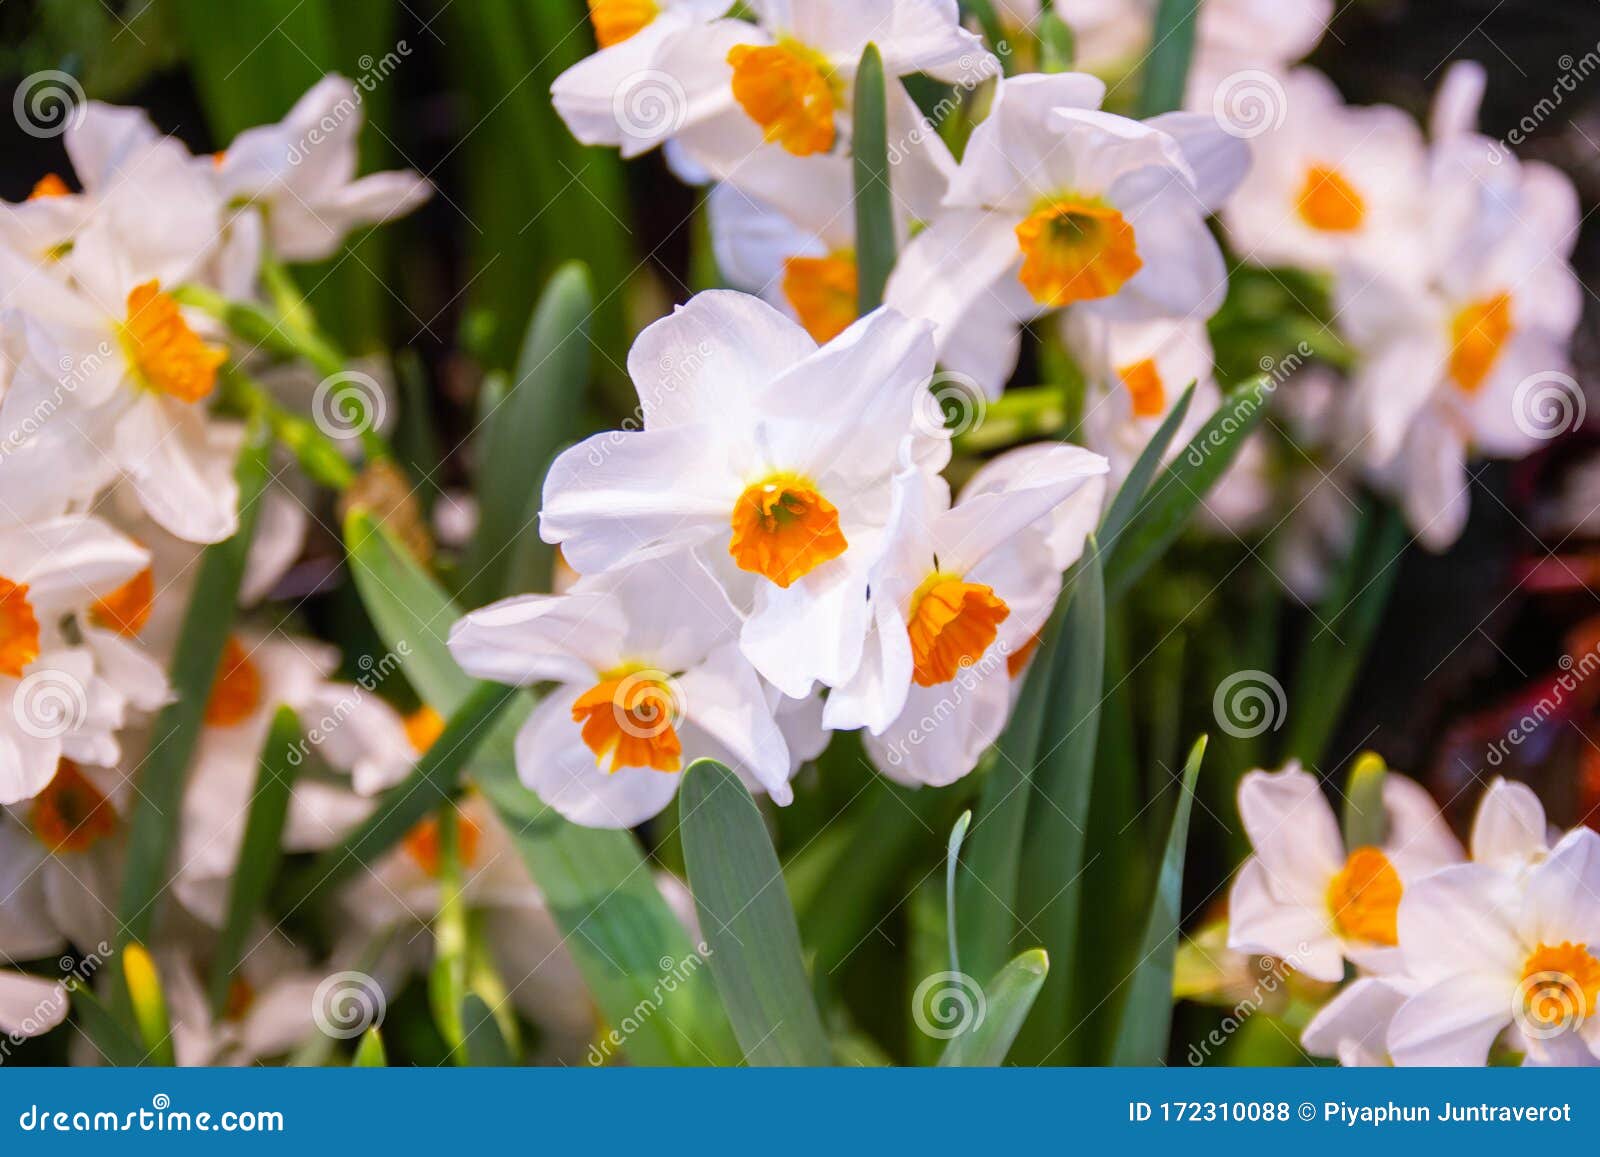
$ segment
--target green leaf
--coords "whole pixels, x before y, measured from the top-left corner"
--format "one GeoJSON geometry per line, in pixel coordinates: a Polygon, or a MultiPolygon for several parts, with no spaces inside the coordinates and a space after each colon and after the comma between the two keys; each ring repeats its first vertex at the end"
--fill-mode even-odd
{"type": "Polygon", "coordinates": [[[864,315],[881,305],[885,286],[895,261],[895,235],[887,134],[886,88],[882,57],[876,45],[868,44],[863,52],[855,79],[853,132],[851,144],[853,159],[858,314],[864,315]]]}
{"type": "MultiPolygon", "coordinates": [[[[1057,963],[1075,960],[1082,891],[1082,870],[1098,739],[1105,647],[1105,609],[1100,550],[1092,537],[1077,567],[1058,646],[1051,663],[1048,713],[1043,726],[1033,785],[1037,797],[1029,806],[1022,851],[1018,910],[1021,923],[1057,963]]],[[[1070,967],[1057,967],[1046,979],[1039,1008],[1024,1026],[1017,1043],[1019,1058],[1045,1064],[1069,1063],[1071,1019],[1070,967]]]]}
{"type": "Polygon", "coordinates": [[[1369,498],[1364,505],[1353,545],[1315,616],[1312,638],[1306,642],[1297,665],[1289,704],[1290,720],[1285,745],[1286,754],[1314,766],[1320,762],[1340,718],[1382,618],[1399,569],[1398,560],[1407,543],[1407,531],[1400,513],[1369,498]]]}
{"type": "Polygon", "coordinates": [[[726,1011],[750,1065],[828,1065],[831,1061],[830,1046],[815,1005],[802,958],[798,928],[785,890],[780,866],[756,804],[736,775],[723,765],[701,759],[688,768],[680,793],[679,809],[690,884],[709,951],[709,963],[726,1011]]]}
{"type": "Polygon", "coordinates": [[[235,613],[238,591],[268,474],[268,441],[262,427],[252,424],[235,471],[239,490],[239,528],[232,538],[206,548],[201,557],[199,571],[174,650],[169,675],[173,698],[152,723],[148,752],[139,771],[127,836],[123,881],[118,914],[124,942],[147,939],[159,901],[166,889],[169,854],[175,845],[186,771],[235,613]]]}
{"type": "Polygon", "coordinates": [[[370,867],[433,809],[451,799],[459,783],[462,767],[493,729],[497,719],[519,695],[519,689],[492,683],[479,683],[449,718],[445,728],[406,779],[380,796],[374,810],[360,826],[322,853],[288,883],[281,906],[288,913],[318,900],[336,885],[364,867],[370,867]]]}
{"type": "MultiPolygon", "coordinates": [[[[472,779],[495,808],[543,895],[605,1020],[613,1026],[638,1021],[637,1028],[618,1045],[607,1043],[607,1055],[622,1049],[635,1064],[692,1065],[736,1062],[740,1055],[704,963],[656,887],[638,842],[629,832],[589,829],[568,823],[546,807],[518,781],[512,744],[526,710],[519,704],[481,747],[471,769],[472,779]],[[641,1005],[655,1015],[638,1017],[641,1005]]],[[[405,676],[425,701],[446,716],[457,709],[476,683],[456,664],[446,645],[447,629],[461,614],[438,584],[366,514],[356,511],[346,521],[346,544],[356,585],[379,634],[403,659],[405,676]]]]}
{"type": "Polygon", "coordinates": [[[948,1042],[939,1061],[940,1067],[996,1067],[1003,1063],[1025,1021],[1048,975],[1050,959],[1044,950],[1036,948],[1023,952],[1007,964],[984,988],[984,1016],[948,1042]]]}
{"type": "MultiPolygon", "coordinates": [[[[92,992],[87,984],[77,980],[68,980],[67,985],[77,1025],[108,1064],[117,1067],[135,1067],[148,1063],[147,1050],[129,1031],[122,1021],[92,992]]],[[[120,983],[120,976],[113,975],[111,983],[120,983]]]]}
{"type": "Polygon", "coordinates": [[[1075,37],[1069,25],[1053,12],[1041,12],[1037,24],[1036,34],[1040,43],[1040,71],[1047,74],[1067,71],[1072,68],[1076,49],[1075,37]]]}
{"type": "Polygon", "coordinates": [[[1345,793],[1342,829],[1347,849],[1383,846],[1388,836],[1388,815],[1384,797],[1384,787],[1387,769],[1383,759],[1374,752],[1366,752],[1357,758],[1350,771],[1345,793]]]}
{"type": "Polygon", "coordinates": [[[554,550],[538,538],[537,511],[546,471],[562,446],[575,436],[590,368],[589,318],[595,305],[589,274],[581,263],[571,262],[557,269],[540,299],[528,326],[509,391],[488,417],[481,438],[484,451],[477,478],[479,525],[466,561],[462,601],[474,608],[510,594],[548,589],[554,550]]]}
{"type": "Polygon", "coordinates": [[[387,1067],[386,1051],[378,1028],[370,1027],[363,1034],[355,1052],[352,1062],[352,1067],[387,1067]]]}
{"type": "Polygon", "coordinates": [[[226,918],[212,955],[209,997],[213,1015],[220,1015],[227,1002],[230,985],[251,925],[267,897],[282,860],[282,834],[297,770],[305,755],[300,745],[302,731],[298,717],[291,707],[283,706],[277,710],[260,753],[257,776],[235,872],[231,882],[226,918]]]}
{"type": "Polygon", "coordinates": [[[460,1016],[465,1034],[465,1045],[468,1064],[480,1067],[508,1067],[517,1063],[499,1029],[494,1014],[482,998],[475,993],[468,993],[462,1002],[460,1016]]]}
{"type": "Polygon", "coordinates": [[[1136,114],[1142,118],[1178,110],[1182,106],[1195,40],[1197,16],[1201,0],[1161,0],[1156,14],[1150,50],[1144,62],[1143,79],[1136,114]]]}
{"type": "Polygon", "coordinates": [[[952,828],[947,845],[946,880],[946,903],[949,949],[949,966],[952,971],[960,972],[959,945],[955,920],[957,911],[956,894],[960,851],[971,823],[972,813],[968,810],[962,813],[952,828]]]}
{"type": "Polygon", "coordinates": [[[1188,756],[1148,915],[1136,965],[1127,987],[1112,1064],[1156,1066],[1165,1060],[1172,1018],[1174,970],[1180,932],[1182,891],[1186,846],[1195,788],[1207,741],[1203,735],[1195,744],[1188,756]]]}
{"type": "Polygon", "coordinates": [[[1190,442],[1186,450],[1163,471],[1129,520],[1106,566],[1106,593],[1115,602],[1163,554],[1215,483],[1221,478],[1264,413],[1267,399],[1275,385],[1268,378],[1261,378],[1242,385],[1230,393],[1216,413],[1190,442]]]}
{"type": "Polygon", "coordinates": [[[1117,492],[1102,521],[1098,536],[1103,549],[1109,554],[1114,553],[1121,537],[1147,494],[1151,482],[1165,457],[1167,450],[1186,416],[1196,388],[1196,383],[1191,382],[1142,450],[1117,492]]]}

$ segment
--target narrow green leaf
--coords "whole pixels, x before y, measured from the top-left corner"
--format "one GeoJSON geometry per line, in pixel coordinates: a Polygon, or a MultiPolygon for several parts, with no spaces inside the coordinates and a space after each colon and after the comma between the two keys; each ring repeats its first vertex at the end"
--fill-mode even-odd
{"type": "Polygon", "coordinates": [[[1195,788],[1207,741],[1203,735],[1195,744],[1188,756],[1150,907],[1135,969],[1126,987],[1122,1016],[1111,1063],[1118,1065],[1159,1065],[1165,1060],[1171,1026],[1173,977],[1180,932],[1182,887],[1187,840],[1195,788]]]}
{"type": "Polygon", "coordinates": [[[386,1051],[378,1028],[370,1027],[363,1034],[355,1052],[352,1062],[352,1067],[387,1067],[386,1051]]]}
{"type": "Polygon", "coordinates": [[[468,1064],[478,1067],[508,1067],[517,1063],[498,1026],[493,1012],[477,993],[468,993],[462,1002],[460,1016],[465,1035],[465,1045],[468,1064]]]}
{"type": "Polygon", "coordinates": [[[118,916],[124,942],[147,939],[166,886],[169,854],[175,844],[186,772],[235,611],[237,595],[268,474],[268,440],[262,427],[252,425],[236,468],[239,491],[239,529],[230,539],[206,548],[173,654],[169,676],[174,699],[153,721],[148,752],[139,772],[127,837],[124,873],[118,916]]]}
{"type": "Polygon", "coordinates": [[[595,304],[588,270],[579,262],[570,262],[556,270],[538,303],[524,338],[513,378],[504,399],[486,417],[480,436],[484,451],[477,478],[479,525],[466,561],[462,602],[478,607],[506,595],[548,588],[553,550],[539,538],[536,516],[545,473],[561,447],[575,436],[590,368],[589,320],[595,304]]]}
{"type": "Polygon", "coordinates": [[[1049,959],[1045,950],[1036,948],[1023,952],[1007,964],[983,989],[983,1016],[948,1042],[939,1061],[941,1067],[996,1067],[1003,1063],[1036,1000],[1049,972],[1049,959]]]}
{"type": "Polygon", "coordinates": [[[688,875],[703,933],[710,948],[709,963],[731,1023],[750,1065],[828,1065],[831,1060],[830,1046],[815,1005],[802,958],[798,928],[785,890],[780,866],[756,804],[736,775],[725,766],[710,760],[698,760],[685,771],[679,805],[688,875]]]}
{"type": "MultiPolygon", "coordinates": [[[[77,1025],[108,1064],[117,1067],[136,1067],[147,1063],[147,1050],[109,1008],[82,981],[68,981],[68,988],[77,1025]]],[[[120,983],[120,976],[113,976],[112,983],[120,983]]]]}
{"type": "Polygon", "coordinates": [[[855,79],[852,148],[853,160],[858,312],[863,315],[882,304],[883,291],[895,261],[895,239],[890,170],[888,160],[886,85],[881,55],[875,44],[868,44],[863,53],[855,79]]]}
{"type": "Polygon", "coordinates": [[[968,810],[962,813],[953,827],[947,845],[946,880],[946,903],[949,949],[949,966],[952,971],[960,972],[959,949],[956,922],[956,890],[960,851],[971,823],[972,813],[968,810]]]}
{"type": "MultiPolygon", "coordinates": [[[[497,812],[543,895],[605,1020],[613,1026],[638,1021],[637,1028],[618,1043],[603,1039],[606,1060],[623,1051],[636,1064],[693,1065],[737,1062],[739,1053],[702,958],[656,887],[638,842],[629,832],[589,829],[568,823],[547,808],[517,778],[513,748],[516,731],[526,713],[526,696],[478,750],[470,775],[497,812]],[[636,1018],[641,1001],[658,1011],[655,1016],[636,1018]]],[[[355,511],[346,522],[346,542],[356,586],[380,636],[404,659],[403,673],[425,701],[446,716],[458,709],[476,683],[457,666],[445,643],[449,627],[461,614],[440,586],[368,516],[355,511]]]]}
{"type": "Polygon", "coordinates": [[[1366,752],[1357,758],[1350,771],[1345,793],[1342,826],[1346,848],[1381,847],[1388,837],[1388,816],[1384,798],[1384,787],[1387,769],[1383,758],[1374,752],[1366,752]]]}
{"type": "Polygon", "coordinates": [[[1038,21],[1036,34],[1040,44],[1040,71],[1047,74],[1067,71],[1072,68],[1076,50],[1075,37],[1069,25],[1053,12],[1041,12],[1038,21]]]}
{"type": "Polygon", "coordinates": [[[1399,569],[1398,560],[1408,541],[1404,520],[1396,510],[1369,498],[1364,506],[1353,545],[1319,609],[1297,666],[1289,706],[1290,717],[1285,753],[1312,765],[1319,763],[1339,721],[1383,615],[1399,569]]]}
{"type": "Polygon", "coordinates": [[[302,733],[299,719],[290,706],[281,706],[275,714],[258,760],[258,771],[235,874],[232,878],[225,921],[213,952],[209,994],[213,1015],[220,1015],[227,1002],[230,986],[249,930],[268,895],[282,860],[282,834],[296,774],[305,754],[299,746],[302,733]]]}
{"type": "Polygon", "coordinates": [[[1039,1008],[1024,1026],[1016,1044],[1020,1059],[1047,1064],[1071,1063],[1071,1041],[1070,962],[1075,959],[1082,891],[1082,872],[1099,730],[1105,643],[1105,606],[1100,551],[1092,537],[1077,568],[1057,650],[1052,659],[1047,713],[1042,732],[1033,783],[1037,798],[1029,807],[1022,852],[1018,910],[1022,924],[1059,965],[1046,979],[1039,1008]]]}
{"type": "Polygon", "coordinates": [[[1195,41],[1197,16],[1201,0],[1160,0],[1156,15],[1150,49],[1144,62],[1143,80],[1139,95],[1138,116],[1143,118],[1177,110],[1182,107],[1195,41]]]}
{"type": "Polygon", "coordinates": [[[1141,505],[1153,478],[1160,468],[1172,440],[1185,419],[1197,385],[1191,382],[1163,420],[1135,461],[1118,490],[1102,521],[1098,536],[1103,549],[1109,554],[1115,552],[1120,538],[1141,505]]]}
{"type": "Polygon", "coordinates": [[[1128,522],[1106,566],[1106,591],[1109,599],[1116,600],[1161,556],[1215,483],[1221,478],[1262,416],[1273,384],[1263,377],[1239,387],[1229,394],[1216,413],[1190,442],[1184,452],[1163,471],[1128,522]]]}

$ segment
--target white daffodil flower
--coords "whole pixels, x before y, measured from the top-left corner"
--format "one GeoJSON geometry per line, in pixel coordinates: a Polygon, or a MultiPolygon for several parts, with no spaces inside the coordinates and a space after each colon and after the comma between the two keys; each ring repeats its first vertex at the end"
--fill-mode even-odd
{"type": "Polygon", "coordinates": [[[167,682],[161,668],[124,637],[116,620],[149,560],[147,551],[90,515],[71,515],[0,529],[0,700],[7,708],[0,716],[0,804],[14,804],[32,798],[52,780],[63,757],[100,767],[115,764],[121,754],[117,734],[127,720],[127,708],[153,709],[167,700],[167,682]]]}
{"type": "Polygon", "coordinates": [[[70,1000],[65,988],[60,982],[9,969],[0,969],[0,1034],[26,1039],[44,1034],[62,1023],[70,1010],[70,1000]]]}
{"type": "Polygon", "coordinates": [[[302,950],[290,944],[280,931],[259,927],[252,929],[220,1012],[213,1010],[196,952],[181,946],[159,953],[157,964],[170,1021],[175,1058],[178,1066],[247,1066],[287,1055],[318,1032],[319,988],[326,976],[312,967],[302,950]]]}
{"type": "Polygon", "coordinates": [[[516,740],[516,761],[522,782],[562,815],[587,827],[629,828],[659,813],[676,795],[680,772],[698,757],[719,759],[781,805],[793,799],[788,780],[795,769],[759,678],[738,652],[738,616],[718,585],[689,554],[680,552],[583,578],[565,594],[512,597],[468,614],[451,628],[449,646],[459,665],[474,676],[512,684],[557,683],[527,718],[516,740]]]}
{"type": "Polygon", "coordinates": [[[546,476],[539,529],[579,573],[590,575],[664,551],[698,551],[723,577],[735,605],[750,609],[739,639],[745,657],[791,698],[805,698],[816,681],[835,687],[854,674],[867,626],[866,584],[889,520],[897,449],[910,442],[922,469],[937,470],[949,459],[949,438],[925,391],[935,366],[928,327],[889,310],[875,311],[820,348],[799,326],[756,298],[729,292],[707,292],[643,331],[629,353],[629,370],[639,396],[643,428],[599,434],[562,453],[546,476]]]}
{"type": "Polygon", "coordinates": [[[187,909],[204,922],[219,927],[225,915],[229,884],[236,869],[260,754],[279,706],[294,708],[305,732],[300,761],[317,759],[350,776],[349,782],[310,775],[300,775],[293,790],[282,842],[289,851],[315,851],[329,846],[372,811],[372,797],[404,779],[420,756],[401,717],[368,686],[330,681],[338,665],[338,651],[324,643],[278,634],[263,637],[239,633],[228,637],[206,707],[184,796],[174,892],[187,909]]]}
{"type": "Polygon", "coordinates": [[[908,469],[898,490],[898,509],[890,547],[872,577],[873,630],[857,677],[830,693],[824,708],[824,724],[835,729],[866,728],[866,747],[879,769],[896,781],[943,786],[967,774],[1002,730],[1012,701],[1011,681],[1022,669],[1060,591],[1062,569],[1076,559],[1103,501],[1104,459],[1075,446],[1055,445],[997,465],[952,507],[944,481],[908,469]]]}
{"type": "Polygon", "coordinates": [[[1470,851],[1473,862],[1486,865],[1516,876],[1543,860],[1550,850],[1550,830],[1543,805],[1536,794],[1525,784],[1496,777],[1486,790],[1480,802],[1470,837],[1470,851]]]}
{"type": "Polygon", "coordinates": [[[1317,980],[1338,981],[1343,977],[1345,959],[1384,973],[1397,970],[1397,912],[1406,889],[1430,871],[1462,860],[1462,851],[1424,788],[1396,773],[1385,776],[1383,794],[1389,829],[1381,847],[1346,848],[1333,812],[1315,777],[1292,762],[1279,772],[1250,771],[1237,791],[1239,811],[1254,850],[1235,878],[1230,897],[1229,947],[1289,959],[1296,969],[1317,980]]]}
{"type": "Polygon", "coordinates": [[[1405,971],[1420,987],[1394,1015],[1387,1045],[1396,1065],[1483,1065],[1505,1029],[1514,1028],[1510,1040],[1535,1064],[1594,1064],[1600,1037],[1600,959],[1589,949],[1600,944],[1600,835],[1582,827],[1568,834],[1545,858],[1516,879],[1488,865],[1474,863],[1446,868],[1412,886],[1399,905],[1398,926],[1405,971]]]}
{"type": "Polygon", "coordinates": [[[287,261],[316,261],[332,255],[350,232],[364,226],[386,222],[411,212],[432,194],[430,182],[412,171],[398,170],[358,177],[358,139],[363,120],[362,92],[344,76],[328,75],[306,92],[279,123],[251,128],[239,133],[210,164],[220,195],[235,211],[246,206],[262,214],[265,241],[275,255],[287,261]]]}
{"type": "Polygon", "coordinates": [[[1017,323],[1066,306],[1116,320],[1211,316],[1224,300],[1227,278],[1222,256],[1205,219],[1238,182],[1250,163],[1247,145],[1223,132],[1210,118],[1177,112],[1142,123],[1099,110],[1105,85],[1092,76],[1071,73],[1001,81],[990,115],[974,130],[937,218],[901,254],[885,293],[888,305],[933,322],[942,357],[959,322],[988,298],[987,308],[1014,316],[991,340],[1008,343],[1017,323]]]}
{"type": "Polygon", "coordinates": [[[1391,1063],[1388,1052],[1387,1037],[1394,1016],[1415,986],[1402,976],[1363,976],[1354,980],[1318,1011],[1303,1031],[1300,1043],[1313,1056],[1335,1058],[1344,1067],[1384,1067],[1391,1063]]]}
{"type": "Polygon", "coordinates": [[[1343,262],[1415,268],[1422,256],[1426,206],[1422,199],[1426,166],[1422,136],[1413,119],[1396,107],[1348,107],[1330,81],[1314,70],[1300,67],[1283,80],[1281,95],[1269,94],[1272,111],[1281,115],[1249,140],[1254,156],[1250,171],[1221,211],[1232,244],[1243,259],[1262,265],[1288,265],[1331,272],[1343,262]]]}

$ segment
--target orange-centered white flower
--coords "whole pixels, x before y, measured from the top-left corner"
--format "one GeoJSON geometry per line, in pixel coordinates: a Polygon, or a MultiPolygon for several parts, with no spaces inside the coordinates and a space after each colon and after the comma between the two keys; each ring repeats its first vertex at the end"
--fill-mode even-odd
{"type": "Polygon", "coordinates": [[[1296,209],[1301,219],[1312,228],[1326,232],[1351,232],[1360,228],[1366,217],[1366,199],[1336,166],[1315,163],[1308,169],[1296,200],[1296,209]]]}
{"type": "Polygon", "coordinates": [[[603,49],[623,42],[634,36],[653,21],[660,14],[660,6],[653,0],[588,0],[588,9],[598,45],[603,49]]]}
{"type": "Polygon", "coordinates": [[[63,758],[49,784],[33,800],[28,809],[28,822],[39,841],[54,853],[85,851],[117,830],[117,815],[104,794],[84,775],[73,761],[63,758]]]}
{"type": "Polygon", "coordinates": [[[729,50],[727,61],[733,67],[732,95],[749,117],[761,126],[767,140],[774,141],[795,156],[806,156],[831,150],[835,139],[835,116],[837,105],[832,85],[831,67],[825,57],[794,41],[785,40],[773,45],[739,44],[729,50]]]}
{"type": "Polygon", "coordinates": [[[1113,296],[1143,265],[1136,246],[1134,231],[1118,210],[1097,200],[1070,196],[1044,201],[1014,228],[1023,257],[1019,278],[1038,303],[1052,307],[1113,296]]]}
{"type": "Polygon", "coordinates": [[[926,578],[912,598],[912,609],[907,625],[913,656],[913,682],[925,688],[950,681],[963,669],[978,661],[995,641],[1000,624],[1011,614],[1007,605],[988,585],[963,581],[961,576],[935,572],[926,578]]]}
{"type": "Polygon", "coordinates": [[[732,534],[728,551],[740,569],[759,574],[785,588],[828,561],[844,553],[849,545],[840,529],[839,511],[806,479],[796,475],[780,474],[748,486],[735,504],[731,518],[732,534]]]}
{"type": "Polygon", "coordinates": [[[783,294],[807,332],[818,342],[831,341],[857,318],[858,293],[856,260],[853,251],[840,251],[820,257],[792,256],[784,261],[781,285],[783,294]]]}
{"type": "Polygon", "coordinates": [[[1399,874],[1382,850],[1368,846],[1355,849],[1329,885],[1327,895],[1328,906],[1334,923],[1341,933],[1350,939],[1391,946],[1397,943],[1397,916],[1403,888],[1399,874]]]}
{"type": "Polygon", "coordinates": [[[226,348],[205,343],[189,326],[172,296],[160,291],[159,282],[152,280],[134,287],[127,296],[127,314],[121,333],[124,349],[141,385],[184,402],[197,402],[210,395],[215,385],[217,370],[227,358],[226,348]]]}
{"type": "Polygon", "coordinates": [[[1132,411],[1135,418],[1160,418],[1166,411],[1166,394],[1159,367],[1154,358],[1148,357],[1119,368],[1117,374],[1127,389],[1132,403],[1132,411]]]}
{"type": "Polygon", "coordinates": [[[571,709],[572,719],[581,724],[581,737],[602,767],[613,773],[624,767],[645,767],[664,772],[678,772],[681,768],[682,745],[674,725],[675,697],[664,674],[637,667],[623,667],[603,674],[600,681],[577,698],[571,709]]]}
{"type": "Polygon", "coordinates": [[[40,626],[34,609],[28,598],[28,585],[0,577],[0,673],[14,678],[21,677],[25,668],[40,656],[40,626]]]}
{"type": "Polygon", "coordinates": [[[1579,1023],[1592,1016],[1600,1006],[1600,962],[1586,944],[1563,941],[1557,944],[1539,943],[1525,960],[1520,988],[1524,995],[1523,1015],[1542,1029],[1554,1029],[1566,1024],[1579,1023]]]}
{"type": "Polygon", "coordinates": [[[37,181],[30,192],[28,199],[33,200],[58,197],[70,195],[71,190],[60,176],[52,172],[46,174],[37,181]]]}
{"type": "Polygon", "coordinates": [[[1451,321],[1449,372],[1454,385],[1468,394],[1477,393],[1491,373],[1514,329],[1511,294],[1501,292],[1466,305],[1457,311],[1451,321]]]}
{"type": "Polygon", "coordinates": [[[230,635],[225,643],[223,653],[204,713],[204,721],[208,726],[227,727],[238,725],[253,716],[262,704],[263,683],[261,673],[245,645],[237,636],[230,635]]]}

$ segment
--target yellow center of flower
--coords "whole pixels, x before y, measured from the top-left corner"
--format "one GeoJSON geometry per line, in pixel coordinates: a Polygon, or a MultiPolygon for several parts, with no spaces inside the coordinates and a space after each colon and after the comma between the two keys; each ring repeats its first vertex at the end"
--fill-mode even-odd
{"type": "Polygon", "coordinates": [[[795,311],[802,325],[819,344],[829,341],[849,326],[857,318],[857,270],[854,254],[847,250],[820,257],[795,256],[785,260],[782,281],[783,293],[795,311]]]}
{"type": "Polygon", "coordinates": [[[1400,876],[1385,854],[1376,847],[1364,846],[1351,852],[1343,868],[1335,875],[1328,888],[1327,901],[1335,926],[1340,934],[1350,939],[1391,946],[1398,943],[1397,912],[1403,889],[1400,876]]]}
{"type": "Polygon", "coordinates": [[[262,699],[262,675],[243,643],[234,635],[227,638],[204,715],[204,721],[208,726],[228,727],[236,725],[249,718],[258,708],[262,699]]]}
{"type": "Polygon", "coordinates": [[[28,597],[28,586],[0,577],[0,674],[15,678],[21,676],[25,667],[40,656],[40,626],[28,597]]]}
{"type": "Polygon", "coordinates": [[[1039,304],[1055,307],[1114,295],[1143,265],[1137,250],[1134,231],[1118,210],[1095,199],[1066,197],[1044,201],[1014,229],[1023,257],[1019,280],[1039,304]]]}
{"type": "Polygon", "coordinates": [[[1132,401],[1133,415],[1137,418],[1150,418],[1163,416],[1166,408],[1164,385],[1155,360],[1147,358],[1120,368],[1117,372],[1128,391],[1132,401]]]}
{"type": "MultiPolygon", "coordinates": [[[[430,816],[415,825],[403,838],[402,844],[405,851],[424,873],[432,877],[440,875],[441,854],[438,817],[430,816]]],[[[460,861],[463,868],[471,867],[476,861],[482,833],[478,825],[466,816],[457,813],[457,844],[460,861]]]]}
{"type": "Polygon", "coordinates": [[[35,183],[29,195],[28,200],[36,200],[70,195],[70,189],[61,177],[52,172],[46,174],[35,183]]]}
{"type": "Polygon", "coordinates": [[[121,339],[126,355],[143,386],[191,404],[208,396],[215,386],[216,372],[228,355],[224,347],[208,345],[189,327],[173,297],[160,291],[159,282],[153,280],[135,287],[127,296],[127,318],[121,328],[121,339]]]}
{"type": "Polygon", "coordinates": [[[1468,394],[1475,393],[1483,385],[1513,330],[1510,294],[1501,293],[1468,305],[1457,312],[1452,320],[1449,373],[1457,387],[1468,394]]]}
{"type": "Polygon", "coordinates": [[[588,9],[599,47],[607,48],[631,38],[654,20],[659,13],[659,7],[655,0],[588,0],[588,9]]]}
{"type": "Polygon", "coordinates": [[[1366,207],[1363,197],[1338,169],[1317,163],[1309,168],[1296,202],[1296,208],[1302,220],[1311,227],[1325,232],[1349,232],[1358,229],[1365,219],[1366,207]]]}
{"type": "Polygon", "coordinates": [[[135,636],[143,629],[151,614],[155,597],[153,570],[147,567],[139,573],[93,605],[89,612],[90,619],[100,626],[124,636],[135,636]]]}
{"type": "Polygon", "coordinates": [[[442,715],[431,707],[425,704],[404,718],[403,723],[408,740],[413,748],[419,752],[427,752],[445,730],[446,722],[442,715]]]}
{"type": "Polygon", "coordinates": [[[1020,677],[1026,669],[1029,662],[1039,647],[1041,640],[1041,634],[1037,632],[1020,647],[1007,656],[1007,667],[1009,676],[1014,679],[1020,677]]]}
{"type": "Polygon", "coordinates": [[[29,813],[29,825],[40,842],[54,853],[85,851],[100,840],[115,833],[118,823],[116,814],[104,795],[86,778],[71,760],[62,759],[52,780],[32,801],[29,813]]]}
{"type": "Polygon", "coordinates": [[[837,509],[806,479],[790,474],[779,474],[747,487],[737,500],[731,516],[732,536],[728,549],[738,568],[761,575],[785,588],[822,564],[842,554],[849,544],[841,531],[837,509]]]}
{"type": "Polygon", "coordinates": [[[1525,1015],[1536,1024],[1545,1028],[1574,1027],[1593,1014],[1600,1003],[1600,962],[1583,943],[1563,942],[1555,945],[1539,944],[1524,962],[1523,976],[1518,990],[1523,995],[1525,1015]]]}
{"type": "Polygon", "coordinates": [[[682,747],[674,725],[674,696],[663,675],[634,668],[623,668],[603,674],[600,682],[577,698],[572,708],[572,719],[582,724],[581,737],[602,768],[609,757],[609,773],[624,768],[649,768],[667,773],[680,771],[682,747]]]}
{"type": "Polygon", "coordinates": [[[737,44],[728,52],[727,61],[733,67],[732,93],[745,112],[763,129],[767,141],[775,141],[794,156],[805,156],[828,151],[834,145],[836,100],[830,81],[831,70],[824,57],[791,40],[768,46],[737,44]]]}
{"type": "Polygon", "coordinates": [[[951,681],[961,669],[977,661],[996,640],[999,625],[1009,616],[1009,607],[986,585],[965,582],[958,576],[936,571],[928,576],[913,595],[908,627],[913,657],[913,680],[919,686],[928,687],[951,681]]]}

